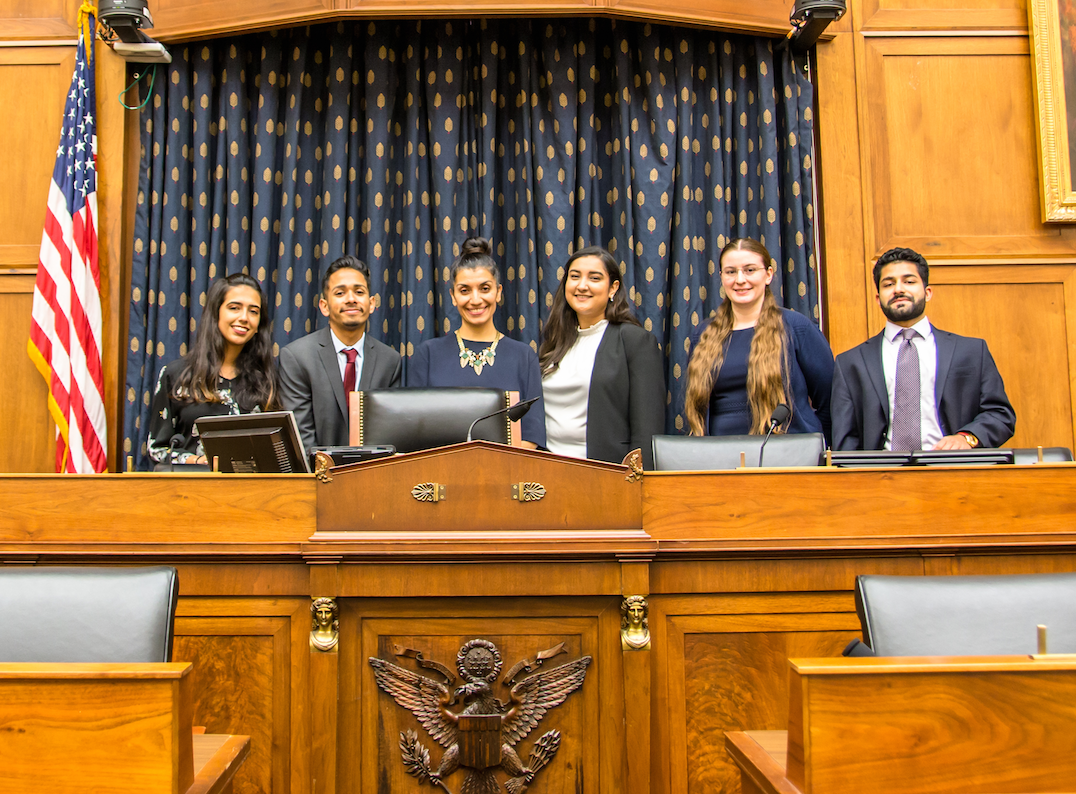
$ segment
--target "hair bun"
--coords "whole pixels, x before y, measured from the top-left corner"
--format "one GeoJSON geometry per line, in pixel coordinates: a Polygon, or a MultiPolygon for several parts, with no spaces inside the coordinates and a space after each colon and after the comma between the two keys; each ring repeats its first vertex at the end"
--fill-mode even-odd
{"type": "Polygon", "coordinates": [[[492,245],[489,239],[481,237],[470,237],[462,243],[460,258],[471,256],[478,255],[492,256],[492,245]]]}

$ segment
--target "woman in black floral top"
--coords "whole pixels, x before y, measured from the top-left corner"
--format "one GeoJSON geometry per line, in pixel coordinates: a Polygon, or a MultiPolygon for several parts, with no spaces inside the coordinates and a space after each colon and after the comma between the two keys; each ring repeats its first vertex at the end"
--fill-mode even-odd
{"type": "Polygon", "coordinates": [[[205,416],[247,413],[278,409],[279,405],[268,323],[262,324],[262,311],[265,301],[258,282],[243,272],[215,281],[209,290],[193,349],[187,356],[167,364],[160,372],[154,397],[147,446],[150,457],[158,463],[207,463],[202,445],[194,430],[195,421],[205,416]],[[182,443],[172,444],[174,436],[182,436],[182,443]]]}

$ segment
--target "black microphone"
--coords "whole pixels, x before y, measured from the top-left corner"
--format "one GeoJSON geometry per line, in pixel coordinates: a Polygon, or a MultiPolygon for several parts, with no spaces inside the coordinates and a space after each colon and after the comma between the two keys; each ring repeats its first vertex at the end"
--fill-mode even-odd
{"type": "Polygon", "coordinates": [[[174,472],[175,458],[175,449],[182,444],[185,438],[182,434],[176,434],[171,437],[169,444],[169,454],[170,472],[174,472]]]}
{"type": "Polygon", "coordinates": [[[778,427],[784,424],[791,417],[791,412],[788,406],[783,403],[779,403],[775,408],[769,421],[769,427],[765,438],[760,448],[759,460],[758,467],[762,467],[764,449],[770,437],[778,427]]]}
{"type": "Polygon", "coordinates": [[[468,430],[466,441],[471,443],[473,430],[479,422],[507,413],[509,420],[513,422],[518,421],[528,412],[532,405],[538,401],[541,397],[535,397],[489,414],[481,417],[472,422],[468,430]]]}

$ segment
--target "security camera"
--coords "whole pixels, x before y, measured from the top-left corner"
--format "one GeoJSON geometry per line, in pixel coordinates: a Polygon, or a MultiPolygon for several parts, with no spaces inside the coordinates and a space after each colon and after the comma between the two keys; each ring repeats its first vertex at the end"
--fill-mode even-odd
{"type": "Polygon", "coordinates": [[[150,38],[140,31],[143,27],[153,27],[152,16],[147,5],[141,0],[99,0],[98,19],[119,37],[121,41],[128,43],[141,43],[146,41],[150,38]]]}
{"type": "Polygon", "coordinates": [[[120,39],[111,43],[113,50],[127,61],[147,63],[171,63],[171,57],[164,46],[144,33],[141,28],[152,28],[153,20],[148,7],[143,0],[99,0],[98,19],[120,39]]]}
{"type": "Polygon", "coordinates": [[[789,20],[794,27],[789,36],[793,53],[803,53],[815,45],[819,37],[830,23],[840,19],[847,10],[847,0],[795,0],[789,20]]]}

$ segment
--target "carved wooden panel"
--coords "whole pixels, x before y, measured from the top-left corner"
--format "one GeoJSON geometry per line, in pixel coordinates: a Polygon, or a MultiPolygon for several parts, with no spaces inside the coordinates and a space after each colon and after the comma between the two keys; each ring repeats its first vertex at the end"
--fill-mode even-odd
{"type": "Polygon", "coordinates": [[[655,702],[668,704],[655,712],[658,752],[664,754],[654,777],[654,792],[706,794],[739,792],[739,773],[723,751],[725,730],[783,729],[787,724],[788,682],[788,657],[838,656],[847,642],[860,634],[851,593],[840,594],[672,597],[651,597],[650,624],[655,650],[655,702]]]}
{"type": "Polygon", "coordinates": [[[52,472],[54,468],[54,440],[55,428],[48,413],[46,384],[27,355],[34,276],[28,275],[4,275],[0,270],[0,361],[5,361],[5,377],[0,379],[0,437],[8,439],[8,443],[0,444],[0,472],[52,472]]]}
{"type": "Polygon", "coordinates": [[[954,38],[919,38],[869,38],[864,40],[865,67],[859,91],[861,128],[865,129],[868,207],[868,251],[874,256],[895,245],[914,247],[931,259],[941,256],[991,256],[1071,252],[1074,242],[1068,233],[1040,222],[1028,42],[1024,37],[954,38]]]}
{"type": "MultiPolygon", "coordinates": [[[[368,658],[373,655],[443,682],[435,672],[418,669],[413,660],[395,657],[395,645],[422,651],[424,659],[440,662],[456,673],[456,656],[463,644],[475,638],[494,642],[504,663],[493,695],[507,703],[510,691],[499,683],[514,664],[563,642],[566,652],[546,661],[543,671],[587,655],[593,657],[582,688],[546,714],[538,726],[515,746],[525,764],[536,741],[550,730],[561,731],[561,745],[550,763],[538,775],[529,791],[566,793],[620,790],[623,766],[623,693],[620,688],[619,599],[577,599],[570,601],[529,599],[433,601],[341,599],[340,696],[337,792],[378,792],[382,794],[411,794],[419,785],[405,770],[399,746],[401,731],[414,730],[429,751],[431,767],[436,769],[444,751],[410,713],[377,688],[368,658]]],[[[450,790],[458,791],[468,773],[461,769],[448,780],[450,790]]],[[[500,769],[495,776],[503,783],[508,777],[500,769]]]]}
{"type": "Polygon", "coordinates": [[[862,30],[925,30],[968,30],[1027,29],[1026,3],[1022,0],[862,0],[862,30]]]}
{"type": "Polygon", "coordinates": [[[309,791],[305,745],[308,731],[304,722],[308,657],[309,599],[236,599],[188,598],[180,600],[175,626],[174,660],[194,663],[195,724],[205,726],[208,732],[251,735],[251,753],[235,779],[235,794],[300,794],[309,791]]]}

